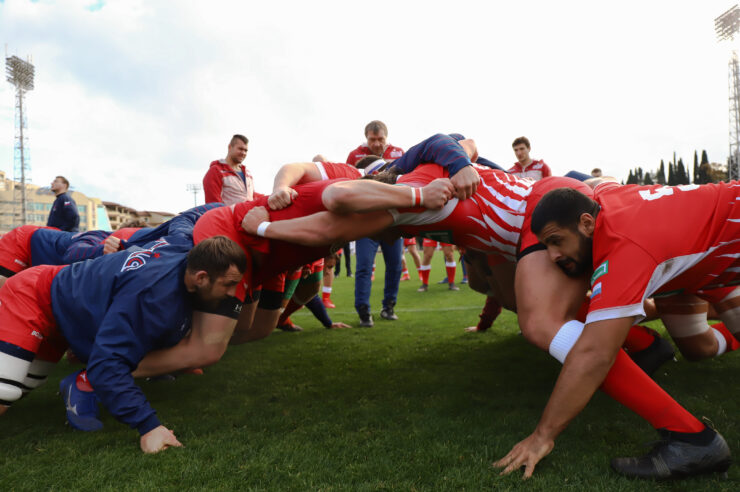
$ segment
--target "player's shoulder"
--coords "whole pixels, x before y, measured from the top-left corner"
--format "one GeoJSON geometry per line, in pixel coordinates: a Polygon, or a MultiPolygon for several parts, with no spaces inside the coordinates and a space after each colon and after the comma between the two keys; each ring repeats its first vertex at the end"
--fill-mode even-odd
{"type": "Polygon", "coordinates": [[[399,158],[404,155],[404,151],[402,148],[395,146],[389,144],[384,152],[383,158],[394,160],[399,158]]]}

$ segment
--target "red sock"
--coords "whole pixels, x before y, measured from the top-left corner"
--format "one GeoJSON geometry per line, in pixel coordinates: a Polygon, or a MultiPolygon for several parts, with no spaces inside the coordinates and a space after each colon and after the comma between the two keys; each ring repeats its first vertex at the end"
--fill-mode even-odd
{"type": "Polygon", "coordinates": [[[480,315],[479,314],[480,320],[477,325],[477,331],[484,331],[491,327],[494,321],[500,313],[502,309],[501,306],[495,298],[489,296],[486,298],[486,302],[480,315]]]}
{"type": "Polygon", "coordinates": [[[325,291],[323,292],[322,293],[322,299],[323,301],[330,300],[331,292],[327,292],[325,291]]]}
{"type": "Polygon", "coordinates": [[[426,270],[420,270],[420,274],[422,282],[424,285],[428,285],[429,281],[430,271],[432,270],[428,269],[424,269],[426,270]]]}
{"type": "Polygon", "coordinates": [[[289,316],[304,306],[295,302],[291,299],[287,305],[283,312],[280,316],[278,322],[278,326],[285,325],[283,324],[289,323],[289,316]]]}
{"type": "Polygon", "coordinates": [[[728,352],[736,350],[740,347],[740,343],[734,336],[726,327],[723,322],[720,322],[710,326],[719,332],[725,339],[727,343],[727,348],[724,352],[728,352]]]}
{"type": "Polygon", "coordinates": [[[649,347],[653,342],[657,334],[653,329],[639,325],[633,325],[630,329],[623,345],[623,347],[629,352],[636,352],[641,351],[649,347]]]}
{"type": "Polygon", "coordinates": [[[674,400],[632,361],[624,351],[620,350],[617,355],[615,362],[601,386],[602,390],[616,400],[639,415],[657,429],[663,428],[673,431],[687,433],[694,433],[702,431],[706,426],[698,420],[674,400]]]}
{"type": "Polygon", "coordinates": [[[449,263],[445,263],[447,276],[449,284],[453,284],[455,279],[456,271],[456,264],[455,262],[451,262],[449,263]]]}
{"type": "Polygon", "coordinates": [[[86,370],[82,370],[78,375],[76,379],[76,386],[79,390],[87,392],[92,392],[93,390],[92,386],[87,378],[86,370]]]}

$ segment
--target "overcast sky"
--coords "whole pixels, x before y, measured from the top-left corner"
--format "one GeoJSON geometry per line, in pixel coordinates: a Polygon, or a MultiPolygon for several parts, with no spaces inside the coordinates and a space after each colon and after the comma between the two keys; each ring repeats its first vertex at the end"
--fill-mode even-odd
{"type": "MultiPolygon", "coordinates": [[[[269,192],[274,174],[282,163],[308,160],[319,152],[338,162],[363,141],[363,126],[372,119],[382,119],[389,127],[389,142],[406,148],[436,132],[459,132],[476,139],[481,155],[508,167],[515,161],[510,141],[523,134],[532,141],[532,157],[545,160],[556,174],[599,167],[623,180],[635,165],[652,170],[676,151],[691,168],[694,150],[706,149],[712,161],[725,162],[728,152],[728,62],[731,44],[716,42],[712,20],[734,4],[730,1],[404,1],[153,1],[55,1],[0,0],[0,34],[9,55],[31,56],[36,69],[35,90],[26,95],[32,183],[46,185],[58,174],[66,175],[79,192],[143,209],[177,212],[194,204],[186,184],[200,183],[210,161],[224,156],[230,135],[241,132],[251,139],[246,163],[255,177],[258,191],[269,192]]],[[[0,170],[13,173],[14,87],[5,81],[0,86],[0,170]]]]}

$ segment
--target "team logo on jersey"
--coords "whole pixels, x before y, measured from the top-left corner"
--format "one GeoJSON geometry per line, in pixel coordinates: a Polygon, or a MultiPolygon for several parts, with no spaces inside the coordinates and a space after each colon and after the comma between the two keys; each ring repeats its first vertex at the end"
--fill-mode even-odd
{"type": "Polygon", "coordinates": [[[602,283],[600,282],[593,286],[592,291],[591,297],[592,301],[594,299],[602,293],[602,283]]]}
{"type": "Polygon", "coordinates": [[[602,276],[608,273],[608,260],[606,260],[606,261],[599,265],[594,271],[591,278],[591,285],[593,286],[595,281],[602,276]]]}
{"type": "Polygon", "coordinates": [[[164,239],[160,237],[150,248],[136,251],[129,255],[121,269],[121,272],[136,270],[140,268],[146,264],[147,260],[152,257],[158,258],[160,253],[156,253],[155,250],[160,247],[170,244],[164,239]]]}

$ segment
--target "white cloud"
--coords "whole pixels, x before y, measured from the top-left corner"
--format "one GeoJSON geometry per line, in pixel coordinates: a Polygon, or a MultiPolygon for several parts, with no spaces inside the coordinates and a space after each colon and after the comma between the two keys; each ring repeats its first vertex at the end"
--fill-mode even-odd
{"type": "MultiPolygon", "coordinates": [[[[533,157],[546,159],[557,173],[598,166],[622,178],[636,164],[651,169],[675,151],[689,163],[695,150],[707,149],[712,160],[723,161],[727,154],[727,46],[715,43],[712,20],[730,6],[727,2],[476,2],[327,2],[182,2],[114,1],[91,10],[95,2],[35,2],[12,0],[0,3],[0,25],[11,54],[32,55],[36,70],[36,90],[28,94],[29,133],[34,183],[45,183],[58,173],[67,175],[79,191],[141,208],[177,211],[193,204],[186,183],[199,183],[210,161],[223,156],[230,134],[245,133],[250,139],[249,164],[261,190],[266,192],[280,163],[308,159],[318,152],[340,161],[362,140],[365,122],[379,117],[390,126],[390,142],[407,147],[435,132],[458,131],[477,139],[483,155],[508,166],[513,160],[510,143],[518,135],[527,135],[533,143],[533,157]]],[[[0,169],[12,172],[13,90],[7,82],[0,87],[0,169]]]]}

